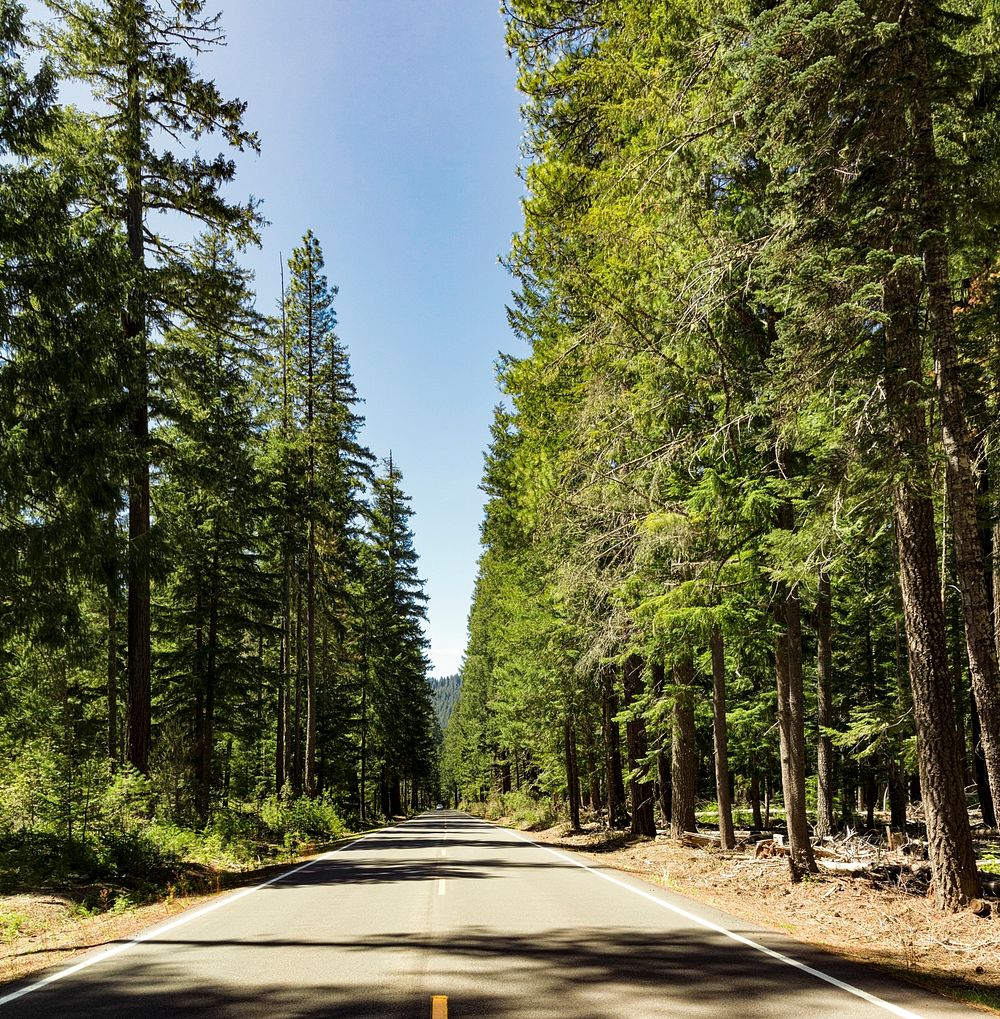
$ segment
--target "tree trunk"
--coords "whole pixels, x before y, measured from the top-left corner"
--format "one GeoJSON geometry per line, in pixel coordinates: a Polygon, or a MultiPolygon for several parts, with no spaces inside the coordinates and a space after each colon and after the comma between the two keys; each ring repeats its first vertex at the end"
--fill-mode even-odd
{"type": "Polygon", "coordinates": [[[294,676],[294,696],[292,778],[293,795],[297,797],[302,794],[302,730],[301,726],[302,704],[303,645],[302,636],[302,603],[301,584],[299,583],[296,590],[295,631],[296,655],[296,666],[294,676]]]}
{"type": "MultiPolygon", "coordinates": [[[[129,549],[128,559],[127,636],[128,711],[127,720],[127,754],[129,763],[142,773],[147,775],[150,747],[151,703],[150,585],[148,539],[150,524],[148,377],[148,346],[144,290],[145,256],[143,231],[144,201],[142,186],[142,114],[143,102],[138,63],[134,61],[127,67],[127,153],[124,161],[127,245],[137,279],[128,300],[123,319],[125,341],[132,359],[132,375],[129,390],[129,430],[132,442],[128,487],[129,549]]],[[[129,41],[137,48],[134,38],[129,41]]]]}
{"type": "Polygon", "coordinates": [[[367,807],[366,796],[368,756],[367,751],[367,683],[365,682],[362,687],[361,712],[360,774],[360,786],[359,797],[361,822],[365,823],[367,819],[367,807]]]}
{"type": "Polygon", "coordinates": [[[905,769],[900,761],[891,758],[888,762],[888,784],[890,815],[890,828],[895,831],[905,832],[907,819],[907,794],[905,769]]]}
{"type": "Polygon", "coordinates": [[[735,838],[730,790],[730,776],[728,760],[726,707],[726,672],[723,637],[719,625],[713,625],[710,638],[713,680],[713,731],[717,800],[719,815],[720,844],[722,849],[735,849],[735,838]]]}
{"type": "MultiPolygon", "coordinates": [[[[672,807],[671,800],[670,755],[666,743],[666,727],[661,723],[655,736],[657,779],[656,788],[660,810],[666,825],[670,824],[672,807]]],[[[660,662],[651,663],[651,682],[654,698],[661,702],[666,695],[665,680],[665,666],[660,662]]]]}
{"type": "Polygon", "coordinates": [[[694,711],[694,669],[692,657],[689,653],[674,668],[671,752],[671,836],[677,838],[685,831],[696,831],[696,816],[697,756],[694,711]]]}
{"type": "Polygon", "coordinates": [[[108,583],[107,628],[108,636],[107,659],[107,702],[108,714],[107,751],[112,771],[115,771],[119,761],[118,750],[118,670],[117,617],[116,593],[113,582],[108,583]]]}
{"type": "MultiPolygon", "coordinates": [[[[775,595],[775,662],[783,796],[789,841],[789,862],[793,880],[800,880],[803,875],[817,870],[811,846],[805,791],[804,692],[802,666],[801,613],[797,588],[778,583],[775,595]]],[[[787,531],[793,528],[792,507],[787,500],[780,509],[779,525],[787,531]]]]}
{"type": "Polygon", "coordinates": [[[575,741],[575,735],[571,719],[567,717],[564,723],[564,738],[568,801],[572,831],[580,831],[580,792],[575,741]]]}
{"type": "Polygon", "coordinates": [[[754,830],[759,831],[764,830],[764,822],[761,810],[760,781],[759,771],[754,761],[751,761],[750,796],[754,830]]]}
{"type": "Polygon", "coordinates": [[[316,658],[317,654],[315,629],[316,617],[315,575],[316,570],[315,531],[315,521],[310,520],[309,525],[307,564],[306,704],[306,725],[304,775],[304,790],[306,795],[311,797],[316,795],[316,759],[317,713],[318,709],[316,677],[316,658]]]}
{"type": "Polygon", "coordinates": [[[833,725],[832,691],[832,639],[831,616],[831,588],[829,574],[823,569],[819,575],[815,623],[817,643],[817,813],[816,835],[823,837],[832,833],[834,822],[834,761],[832,741],[823,731],[833,725]]]}
{"type": "Polygon", "coordinates": [[[981,739],[981,728],[979,714],[974,692],[970,692],[970,710],[972,747],[975,779],[983,822],[987,827],[996,829],[997,825],[997,818],[985,764],[985,757],[982,750],[981,739]]]}
{"type": "MultiPolygon", "coordinates": [[[[587,722],[584,727],[585,751],[590,788],[591,809],[598,813],[604,806],[601,793],[600,772],[597,763],[594,746],[594,741],[591,723],[587,722]]],[[[515,754],[515,764],[518,759],[515,754]]],[[[520,780],[517,787],[520,788],[520,780]]]]}
{"type": "Polygon", "coordinates": [[[941,600],[933,506],[930,499],[930,470],[924,409],[919,398],[922,391],[922,365],[918,315],[922,280],[909,262],[902,262],[885,281],[884,302],[889,319],[885,329],[885,394],[890,433],[896,460],[892,496],[902,601],[918,748],[919,776],[926,817],[935,896],[939,906],[953,910],[965,906],[980,891],[964,795],[960,751],[955,724],[955,708],[947,660],[945,622],[941,600]]]}
{"type": "Polygon", "coordinates": [[[632,805],[631,818],[631,834],[656,836],[653,803],[653,792],[652,783],[638,776],[644,768],[648,750],[645,726],[638,703],[643,691],[643,661],[638,655],[629,655],[624,665],[622,675],[626,709],[631,709],[631,713],[626,722],[626,740],[629,771],[629,791],[632,805]]]}
{"type": "Polygon", "coordinates": [[[601,681],[602,687],[603,725],[604,733],[608,820],[609,827],[613,829],[623,827],[627,820],[625,809],[625,794],[621,759],[619,723],[614,719],[618,712],[618,701],[614,683],[613,669],[606,667],[602,671],[601,681]]]}
{"type": "Polygon", "coordinates": [[[928,317],[935,337],[937,366],[937,386],[952,524],[956,583],[960,591],[969,664],[982,730],[982,746],[994,801],[1000,798],[1000,672],[988,598],[976,508],[976,485],[972,465],[972,449],[965,409],[966,403],[958,360],[948,250],[939,180],[933,175],[937,162],[932,122],[925,102],[919,99],[912,104],[916,161],[921,170],[922,230],[920,238],[928,293],[928,317]]]}

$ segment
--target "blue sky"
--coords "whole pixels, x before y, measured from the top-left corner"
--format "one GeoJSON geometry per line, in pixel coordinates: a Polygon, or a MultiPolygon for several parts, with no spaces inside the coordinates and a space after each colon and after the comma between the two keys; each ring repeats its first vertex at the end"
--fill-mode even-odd
{"type": "Polygon", "coordinates": [[[330,281],[338,286],[338,333],[348,347],[359,393],[365,399],[366,442],[380,458],[392,450],[412,499],[416,544],[430,599],[428,632],[435,675],[458,671],[476,567],[483,496],[478,487],[497,392],[492,368],[498,351],[512,349],[504,312],[512,282],[498,262],[519,226],[521,185],[516,176],[521,129],[514,67],[505,54],[503,21],[493,0],[287,0],[269,4],[241,0],[222,7],[228,47],[198,59],[200,73],[216,81],[224,95],[247,100],[246,125],[260,132],[262,155],[240,159],[236,193],[260,198],[270,225],[263,234],[263,249],[247,253],[245,261],[256,272],[260,309],[271,311],[280,291],[279,265],[310,227],[322,242],[330,281]]]}

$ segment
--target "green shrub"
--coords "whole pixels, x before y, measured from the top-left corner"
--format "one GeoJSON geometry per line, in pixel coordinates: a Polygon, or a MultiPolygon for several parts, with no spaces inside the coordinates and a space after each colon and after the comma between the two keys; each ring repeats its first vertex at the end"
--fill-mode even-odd
{"type": "Polygon", "coordinates": [[[348,828],[331,799],[325,798],[310,799],[304,797],[288,800],[273,796],[261,803],[260,818],[270,831],[276,836],[293,835],[340,839],[348,833],[348,828]]]}

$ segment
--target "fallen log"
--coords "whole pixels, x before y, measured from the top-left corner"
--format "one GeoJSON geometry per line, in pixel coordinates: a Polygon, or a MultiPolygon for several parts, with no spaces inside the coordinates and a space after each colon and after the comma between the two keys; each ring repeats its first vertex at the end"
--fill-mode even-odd
{"type": "Polygon", "coordinates": [[[680,836],[678,840],[681,844],[694,847],[707,848],[719,848],[721,845],[721,839],[718,835],[713,836],[695,832],[684,831],[680,836]]]}
{"type": "Polygon", "coordinates": [[[871,864],[861,861],[854,861],[832,860],[820,858],[817,862],[818,866],[825,871],[833,873],[849,874],[853,876],[870,874],[871,870],[871,864]]]}

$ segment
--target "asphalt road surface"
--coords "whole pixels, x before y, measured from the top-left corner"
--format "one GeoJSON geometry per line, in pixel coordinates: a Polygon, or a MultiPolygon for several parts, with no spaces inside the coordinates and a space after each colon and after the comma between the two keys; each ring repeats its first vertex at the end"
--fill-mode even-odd
{"type": "Polygon", "coordinates": [[[655,1017],[810,1017],[953,1017],[979,1014],[628,877],[531,842],[518,834],[455,812],[437,811],[379,831],[257,888],[237,892],[186,913],[138,937],[86,955],[74,966],[0,990],[0,1018],[82,1016],[342,1017],[348,1019],[503,1017],[509,1019],[648,1019],[655,1017]]]}

